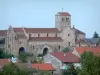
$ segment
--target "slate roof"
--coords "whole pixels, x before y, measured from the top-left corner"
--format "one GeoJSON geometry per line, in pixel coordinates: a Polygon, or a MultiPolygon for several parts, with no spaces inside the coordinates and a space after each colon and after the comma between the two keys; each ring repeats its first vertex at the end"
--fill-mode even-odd
{"type": "Polygon", "coordinates": [[[94,55],[100,55],[100,47],[76,47],[76,50],[80,56],[84,51],[90,52],[93,52],[94,55]]]}
{"type": "Polygon", "coordinates": [[[52,42],[56,42],[54,41],[58,42],[62,42],[62,39],[59,37],[30,37],[30,40],[28,41],[41,41],[42,42],[46,41],[49,42],[47,41],[52,42]]]}
{"type": "Polygon", "coordinates": [[[32,68],[35,68],[41,70],[46,70],[51,71],[55,70],[53,66],[51,64],[47,63],[43,63],[41,64],[32,64],[32,68]]]}
{"type": "Polygon", "coordinates": [[[58,33],[60,31],[56,28],[23,28],[25,29],[27,33],[58,33]]]}
{"type": "Polygon", "coordinates": [[[72,52],[52,52],[54,53],[49,53],[58,59],[62,62],[66,62],[71,63],[79,62],[79,57],[75,56],[77,55],[72,54],[72,52]]]}

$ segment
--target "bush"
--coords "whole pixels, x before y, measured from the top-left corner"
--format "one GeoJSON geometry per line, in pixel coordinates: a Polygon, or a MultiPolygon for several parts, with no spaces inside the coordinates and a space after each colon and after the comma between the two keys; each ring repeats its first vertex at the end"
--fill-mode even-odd
{"type": "Polygon", "coordinates": [[[65,52],[69,52],[70,50],[70,48],[66,48],[62,51],[65,52]]]}
{"type": "Polygon", "coordinates": [[[0,58],[10,58],[15,56],[7,52],[5,52],[1,50],[0,51],[0,58]]]}

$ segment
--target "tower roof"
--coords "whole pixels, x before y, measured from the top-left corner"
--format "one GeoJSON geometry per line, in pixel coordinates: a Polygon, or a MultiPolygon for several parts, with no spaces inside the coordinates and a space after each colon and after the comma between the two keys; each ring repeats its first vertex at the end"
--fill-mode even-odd
{"type": "Polygon", "coordinates": [[[58,12],[57,15],[66,16],[72,16],[67,12],[58,12]]]}

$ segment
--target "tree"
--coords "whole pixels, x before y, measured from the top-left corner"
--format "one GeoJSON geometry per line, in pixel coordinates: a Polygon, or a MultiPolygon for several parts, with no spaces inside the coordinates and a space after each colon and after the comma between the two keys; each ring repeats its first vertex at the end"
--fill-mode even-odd
{"type": "Polygon", "coordinates": [[[68,69],[63,71],[62,74],[63,75],[77,75],[77,71],[74,66],[73,64],[69,64],[68,67],[68,69]]]}
{"type": "Polygon", "coordinates": [[[94,32],[93,38],[99,38],[99,36],[97,32],[94,32]]]}
{"type": "Polygon", "coordinates": [[[7,52],[5,52],[2,50],[0,50],[0,58],[10,58],[14,56],[14,55],[11,54],[7,52]]]}
{"type": "Polygon", "coordinates": [[[8,64],[3,67],[1,73],[0,71],[0,75],[28,75],[28,72],[26,70],[22,70],[17,67],[14,63],[9,63],[11,64],[8,64]]]}
{"type": "Polygon", "coordinates": [[[78,75],[100,75],[100,56],[94,56],[92,52],[84,52],[81,56],[80,62],[81,64],[81,68],[78,75]]]}
{"type": "Polygon", "coordinates": [[[66,48],[62,51],[65,52],[69,52],[70,50],[70,48],[66,48]]]}

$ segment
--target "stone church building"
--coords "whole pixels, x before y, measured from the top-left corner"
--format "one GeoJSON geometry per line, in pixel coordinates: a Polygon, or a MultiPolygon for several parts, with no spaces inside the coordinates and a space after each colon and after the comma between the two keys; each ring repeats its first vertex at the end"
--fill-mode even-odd
{"type": "Polygon", "coordinates": [[[71,15],[67,12],[58,12],[55,16],[55,28],[31,28],[21,27],[17,28],[13,27],[10,25],[6,33],[5,40],[5,51],[6,51],[16,56],[21,52],[28,52],[32,53],[36,55],[44,55],[48,52],[61,51],[65,48],[68,47],[72,47],[76,46],[75,42],[76,40],[85,39],[85,33],[79,30],[74,28],[75,27],[71,27],[71,15]]]}

